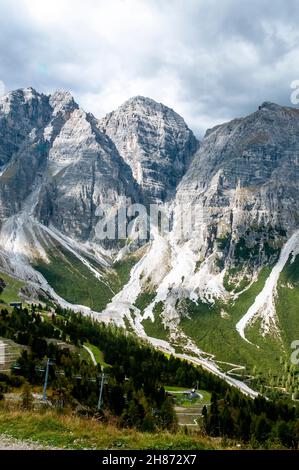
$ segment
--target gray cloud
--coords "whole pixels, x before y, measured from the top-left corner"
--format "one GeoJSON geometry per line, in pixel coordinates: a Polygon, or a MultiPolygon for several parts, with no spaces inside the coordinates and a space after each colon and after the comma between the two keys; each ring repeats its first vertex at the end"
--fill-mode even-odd
{"type": "Polygon", "coordinates": [[[290,106],[290,83],[299,77],[298,63],[299,53],[299,7],[296,0],[148,0],[24,0],[0,0],[0,79],[8,89],[29,86],[48,93],[58,88],[68,89],[73,93],[79,104],[99,117],[112,110],[131,96],[139,94],[149,96],[172,107],[183,116],[188,124],[200,136],[207,128],[229,119],[254,111],[262,101],[269,100],[290,106]]]}

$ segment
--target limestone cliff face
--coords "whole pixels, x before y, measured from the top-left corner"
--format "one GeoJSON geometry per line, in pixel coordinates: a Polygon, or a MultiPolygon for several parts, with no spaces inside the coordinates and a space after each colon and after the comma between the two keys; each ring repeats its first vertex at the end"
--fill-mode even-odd
{"type": "Polygon", "coordinates": [[[298,162],[299,150],[299,110],[283,107],[266,102],[254,113],[247,117],[229,122],[208,131],[186,174],[180,183],[177,194],[177,201],[183,201],[187,204],[197,204],[202,208],[203,244],[201,252],[205,256],[214,249],[218,238],[218,243],[227,255],[245,258],[245,253],[256,262],[262,261],[266,250],[271,254],[275,248],[275,242],[284,237],[298,227],[299,215],[299,202],[298,198],[299,182],[298,162]],[[264,242],[268,245],[265,250],[264,242]]]}
{"type": "Polygon", "coordinates": [[[47,225],[51,223],[65,234],[80,240],[92,239],[94,235],[94,229],[98,219],[96,215],[97,209],[106,205],[117,206],[121,197],[127,198],[133,201],[138,198],[138,188],[132,176],[130,168],[120,156],[111,140],[100,131],[96,119],[91,115],[77,108],[70,115],[53,142],[49,151],[47,162],[47,177],[41,191],[38,208],[40,220],[47,225]]]}
{"type": "Polygon", "coordinates": [[[197,141],[180,116],[168,108],[149,99],[140,97],[131,99],[118,110],[100,121],[93,116],[80,109],[68,92],[58,91],[49,96],[37,93],[33,88],[10,92],[0,100],[0,217],[2,221],[24,210],[46,225],[52,224],[62,233],[79,240],[94,239],[94,229],[97,222],[96,209],[106,204],[117,206],[121,199],[143,203],[165,200],[174,194],[176,187],[187,168],[198,145],[197,141]]]}
{"type": "Polygon", "coordinates": [[[119,154],[112,141],[100,131],[98,121],[91,115],[81,110],[68,92],[59,91],[49,96],[42,95],[31,88],[9,93],[0,100],[0,220],[4,221],[11,216],[25,211],[47,225],[52,224],[60,231],[74,238],[85,240],[92,237],[96,221],[95,212],[98,205],[109,204],[115,205],[119,197],[138,198],[138,186],[132,176],[131,170],[119,154]]]}
{"type": "Polygon", "coordinates": [[[111,139],[115,144],[120,154],[131,168],[135,179],[141,186],[144,192],[150,201],[164,201],[172,197],[179,182],[186,171],[198,146],[198,141],[180,116],[171,109],[151,99],[138,96],[129,100],[116,110],[112,112],[100,121],[101,128],[111,139]]]}
{"type": "Polygon", "coordinates": [[[40,170],[41,172],[46,159],[46,147],[43,141],[43,130],[50,117],[51,113],[48,98],[43,95],[39,95],[32,89],[27,89],[23,90],[18,90],[0,98],[0,207],[0,215],[1,219],[7,217],[20,210],[22,202],[30,193],[33,189],[35,178],[40,170]]]}

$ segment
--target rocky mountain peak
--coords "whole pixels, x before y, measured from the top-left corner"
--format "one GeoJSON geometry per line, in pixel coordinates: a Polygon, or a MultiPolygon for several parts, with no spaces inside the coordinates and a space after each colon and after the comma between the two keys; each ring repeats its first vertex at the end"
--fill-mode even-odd
{"type": "Polygon", "coordinates": [[[149,112],[149,115],[154,114],[162,115],[171,114],[181,121],[184,121],[182,117],[177,114],[174,110],[159,102],[158,102],[151,98],[140,95],[135,96],[130,98],[121,105],[116,111],[123,112],[131,113],[135,112],[141,115],[145,115],[149,112]]]}
{"type": "Polygon", "coordinates": [[[11,91],[4,95],[0,97],[0,113],[7,114],[14,111],[14,110],[19,109],[28,110],[32,105],[46,101],[45,95],[40,94],[35,91],[32,87],[28,87],[30,88],[19,89],[11,91]]]}
{"type": "Polygon", "coordinates": [[[54,116],[62,112],[70,112],[78,108],[78,106],[70,92],[62,90],[56,90],[53,94],[49,95],[49,102],[51,106],[53,109],[53,114],[54,116]]]}
{"type": "Polygon", "coordinates": [[[42,96],[32,87],[28,87],[20,90],[24,98],[25,102],[29,102],[36,99],[38,99],[42,96]]]}
{"type": "Polygon", "coordinates": [[[157,102],[151,98],[140,95],[137,95],[130,98],[123,103],[119,108],[124,108],[130,106],[150,106],[154,107],[159,106],[163,106],[162,104],[157,102]]]}
{"type": "Polygon", "coordinates": [[[110,138],[114,143],[120,154],[131,168],[135,180],[141,185],[150,201],[165,200],[173,195],[175,188],[187,169],[194,153],[198,146],[197,140],[182,118],[174,111],[166,106],[151,99],[141,96],[135,96],[127,101],[115,111],[110,113],[100,121],[100,127],[110,138]]]}
{"type": "Polygon", "coordinates": [[[281,110],[283,107],[269,101],[265,101],[259,106],[259,110],[269,110],[274,111],[281,110]]]}

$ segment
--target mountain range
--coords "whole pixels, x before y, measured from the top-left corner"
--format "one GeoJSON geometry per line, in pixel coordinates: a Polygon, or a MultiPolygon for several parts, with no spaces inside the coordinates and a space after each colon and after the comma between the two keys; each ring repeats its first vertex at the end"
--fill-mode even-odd
{"type": "Polygon", "coordinates": [[[299,110],[265,102],[252,114],[209,129],[200,142],[181,117],[173,110],[148,98],[135,96],[100,120],[81,109],[68,92],[58,91],[51,95],[44,95],[29,87],[11,92],[0,98],[0,270],[8,287],[1,293],[5,302],[5,290],[18,283],[16,295],[27,301],[39,299],[89,314],[100,320],[112,321],[149,340],[159,348],[196,361],[248,391],[258,387],[275,386],[292,391],[295,384],[281,373],[281,365],[289,360],[292,340],[299,339],[299,319],[297,309],[299,297],[299,204],[298,196],[299,110]],[[170,214],[194,213],[193,230],[181,236],[180,218],[175,218],[170,231],[164,235],[156,231],[152,239],[139,240],[133,230],[122,240],[97,240],[98,208],[115,208],[139,202],[146,207],[157,204],[170,214]]]}

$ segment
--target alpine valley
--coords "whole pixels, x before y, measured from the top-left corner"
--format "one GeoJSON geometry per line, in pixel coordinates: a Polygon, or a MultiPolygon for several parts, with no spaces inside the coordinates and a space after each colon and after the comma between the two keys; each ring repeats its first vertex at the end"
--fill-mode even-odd
{"type": "Polygon", "coordinates": [[[176,112],[151,99],[138,96],[130,99],[119,108],[100,119],[81,109],[68,92],[58,91],[48,96],[28,88],[14,91],[0,98],[0,277],[3,281],[2,302],[8,303],[15,300],[48,302],[86,314],[104,322],[113,322],[144,338],[163,351],[202,365],[251,396],[261,391],[269,396],[276,391],[291,395],[298,391],[296,375],[290,367],[291,343],[299,338],[299,165],[299,110],[265,102],[252,114],[208,130],[200,142],[176,112]],[[174,223],[168,234],[155,233],[152,239],[139,241],[133,217],[130,231],[126,239],[100,241],[97,237],[98,210],[107,207],[120,208],[131,203],[142,203],[146,208],[154,203],[175,214],[183,208],[196,208],[193,230],[182,238],[180,224],[174,223]]]}

